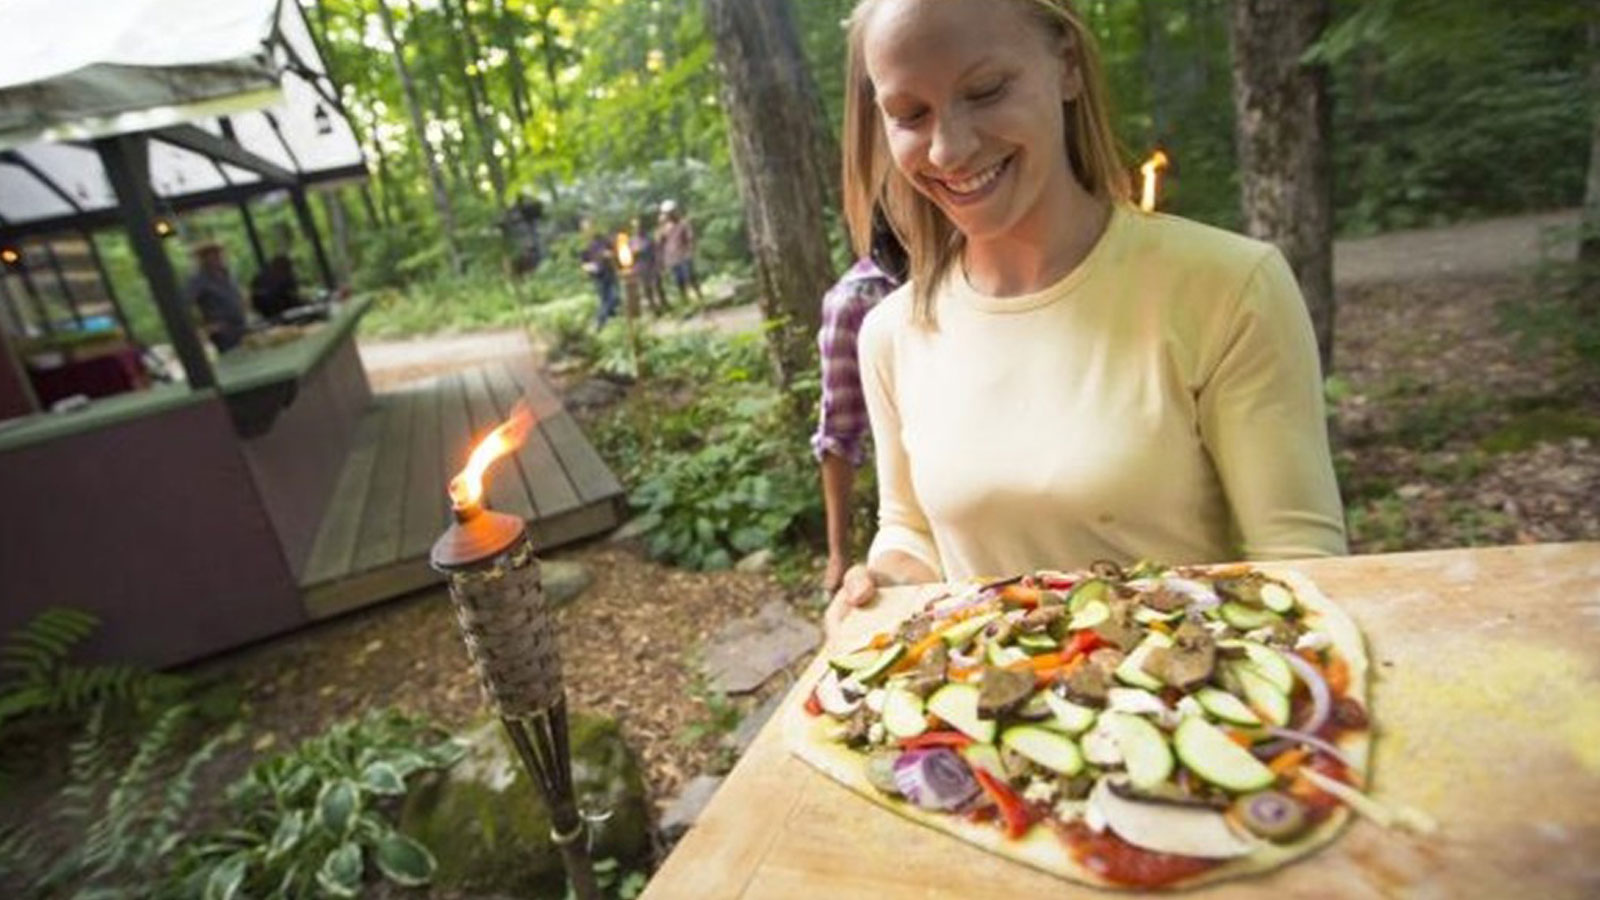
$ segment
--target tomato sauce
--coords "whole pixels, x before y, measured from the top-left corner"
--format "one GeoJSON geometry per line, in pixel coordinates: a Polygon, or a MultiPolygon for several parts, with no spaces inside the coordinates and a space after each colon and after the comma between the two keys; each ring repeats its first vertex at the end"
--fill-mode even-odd
{"type": "Polygon", "coordinates": [[[1197,875],[1217,866],[1219,862],[1215,860],[1156,852],[1134,846],[1108,830],[1097,834],[1083,824],[1076,822],[1069,825],[1058,825],[1056,830],[1078,863],[1109,881],[1122,885],[1145,888],[1157,888],[1197,875]]]}

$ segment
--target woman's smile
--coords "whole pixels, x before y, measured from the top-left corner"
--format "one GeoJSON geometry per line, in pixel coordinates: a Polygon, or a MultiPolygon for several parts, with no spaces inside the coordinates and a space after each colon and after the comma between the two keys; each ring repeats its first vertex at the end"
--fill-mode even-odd
{"type": "Polygon", "coordinates": [[[1003,175],[1007,173],[1014,158],[1014,153],[981,170],[949,176],[924,175],[923,179],[935,186],[946,202],[956,206],[965,206],[978,203],[990,196],[998,189],[1003,175]]]}

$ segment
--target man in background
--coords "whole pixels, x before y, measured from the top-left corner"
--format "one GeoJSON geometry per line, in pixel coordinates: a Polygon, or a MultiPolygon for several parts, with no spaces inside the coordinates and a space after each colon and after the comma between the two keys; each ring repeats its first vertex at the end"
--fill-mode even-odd
{"type": "Polygon", "coordinates": [[[239,289],[227,267],[222,246],[217,241],[205,241],[195,247],[196,270],[191,276],[185,288],[185,295],[199,311],[207,335],[219,353],[229,352],[241,342],[246,332],[245,306],[239,289]]]}
{"type": "Polygon", "coordinates": [[[671,270],[682,300],[688,303],[688,288],[692,287],[696,300],[703,303],[703,296],[694,267],[694,255],[696,236],[692,225],[683,215],[675,201],[666,199],[661,205],[660,219],[661,223],[658,235],[663,264],[671,270]]]}

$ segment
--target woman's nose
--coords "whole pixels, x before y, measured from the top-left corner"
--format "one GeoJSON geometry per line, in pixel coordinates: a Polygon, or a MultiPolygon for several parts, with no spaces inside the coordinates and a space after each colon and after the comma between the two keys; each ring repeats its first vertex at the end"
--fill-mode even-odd
{"type": "Polygon", "coordinates": [[[966,116],[959,113],[948,113],[939,117],[934,127],[928,152],[929,162],[938,169],[947,172],[955,172],[972,157],[979,143],[975,132],[966,116]]]}

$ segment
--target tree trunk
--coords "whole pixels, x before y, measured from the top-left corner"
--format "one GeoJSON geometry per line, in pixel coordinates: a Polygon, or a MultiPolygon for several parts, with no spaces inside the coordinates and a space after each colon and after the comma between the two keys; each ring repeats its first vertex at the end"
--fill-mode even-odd
{"type": "MultiPolygon", "coordinates": [[[[1600,13],[1597,13],[1588,26],[1588,45],[1590,60],[1588,73],[1591,123],[1591,150],[1583,206],[1583,230],[1579,251],[1579,260],[1588,268],[1600,268],[1600,13]]],[[[1591,285],[1600,278],[1590,274],[1586,279],[1591,285]]]]}
{"type": "Polygon", "coordinates": [[[1242,206],[1247,234],[1276,244],[1285,254],[1299,282],[1312,319],[1324,373],[1331,372],[1335,316],[1335,300],[1332,275],[1332,220],[1331,111],[1326,68],[1303,64],[1300,59],[1324,31],[1331,17],[1331,0],[1232,0],[1230,20],[1234,103],[1242,206]]]}
{"type": "MultiPolygon", "coordinates": [[[[493,190],[496,210],[503,213],[506,182],[499,158],[495,155],[496,129],[485,117],[484,110],[489,107],[486,85],[479,68],[482,63],[482,57],[465,0],[457,0],[454,4],[454,16],[457,27],[465,40],[469,65],[463,67],[461,74],[465,81],[472,122],[477,133],[493,190]]],[[[448,16],[452,4],[446,1],[446,11],[448,16]]]]}
{"type": "Polygon", "coordinates": [[[498,45],[507,55],[509,66],[507,72],[507,82],[512,102],[513,114],[520,128],[526,129],[529,110],[526,81],[527,75],[513,25],[513,20],[505,5],[504,0],[497,0],[495,7],[495,27],[492,32],[498,40],[498,45]]]}
{"type": "Polygon", "coordinates": [[[456,226],[453,209],[438,161],[428,137],[415,86],[404,58],[403,45],[397,37],[393,17],[386,0],[379,0],[377,5],[392,51],[396,71],[401,83],[418,145],[425,162],[451,271],[459,275],[464,270],[455,239],[456,226]]]}
{"type": "Polygon", "coordinates": [[[555,10],[555,4],[546,4],[544,14],[540,19],[541,39],[541,48],[545,73],[553,107],[558,114],[564,112],[565,108],[560,88],[557,70],[556,50],[554,43],[556,35],[551,20],[555,10]]]}
{"type": "Polygon", "coordinates": [[[723,93],[736,180],[745,207],[748,236],[757,264],[763,318],[775,325],[767,332],[776,370],[783,385],[815,368],[814,338],[820,323],[820,299],[833,280],[823,200],[828,182],[821,168],[834,162],[815,158],[824,127],[817,114],[816,89],[800,47],[788,0],[703,0],[723,77],[723,93]]]}

